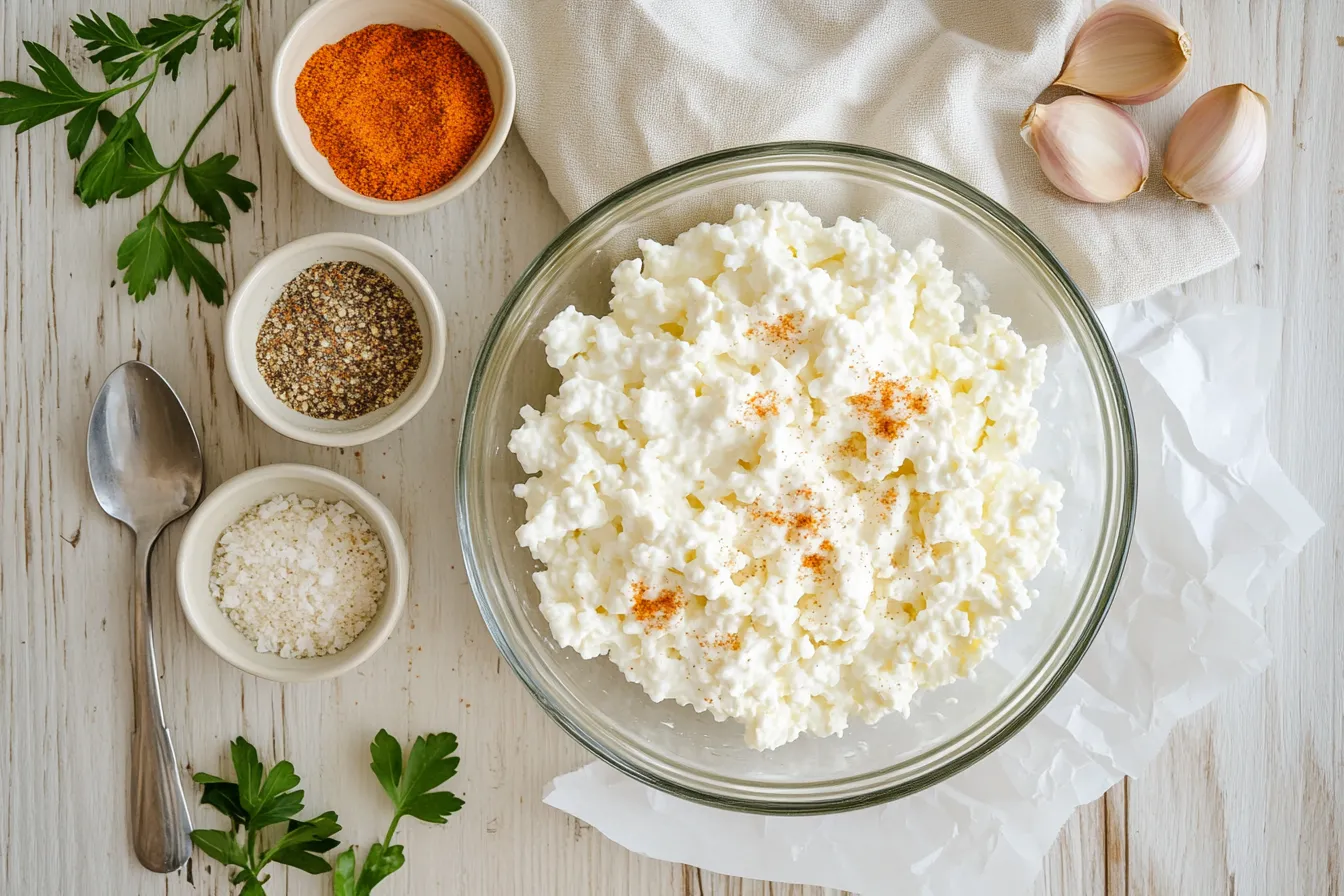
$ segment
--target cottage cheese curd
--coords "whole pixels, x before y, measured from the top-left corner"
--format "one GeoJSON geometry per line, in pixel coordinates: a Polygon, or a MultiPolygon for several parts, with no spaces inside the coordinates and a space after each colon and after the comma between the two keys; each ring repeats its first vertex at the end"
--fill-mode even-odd
{"type": "Polygon", "coordinates": [[[667,246],[641,240],[641,256],[616,266],[609,314],[600,318],[565,309],[543,331],[547,360],[564,378],[542,412],[526,406],[509,446],[531,478],[514,489],[526,502],[526,520],[516,537],[546,567],[533,577],[555,640],[588,659],[605,655],[656,702],[666,699],[745,724],[748,745],[769,750],[808,733],[842,733],[852,715],[870,724],[890,712],[907,712],[914,693],[966,676],[1036,596],[1028,584],[1055,550],[1062,487],[1021,462],[1038,433],[1030,398],[1044,376],[1045,347],[1028,348],[1006,319],[981,309],[966,323],[958,291],[932,240],[903,252],[870,222],[842,218],[829,228],[797,203],[772,203],[738,207],[727,224],[699,224],[667,246]]]}

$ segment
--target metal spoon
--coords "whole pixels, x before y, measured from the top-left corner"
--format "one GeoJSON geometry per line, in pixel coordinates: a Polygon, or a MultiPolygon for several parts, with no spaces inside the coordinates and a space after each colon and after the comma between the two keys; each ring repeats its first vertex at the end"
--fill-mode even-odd
{"type": "Polygon", "coordinates": [[[146,869],[166,873],[182,866],[191,854],[191,824],[170,737],[165,725],[160,700],[149,596],[149,557],[161,529],[196,505],[202,489],[203,463],[198,439],[185,409],[168,383],[150,366],[134,361],[119,366],[107,378],[95,403],[89,425],[87,451],[89,473],[96,498],[106,513],[130,527],[136,533],[136,577],[134,597],[132,676],[134,711],[131,763],[132,834],[135,853],[146,869]]]}

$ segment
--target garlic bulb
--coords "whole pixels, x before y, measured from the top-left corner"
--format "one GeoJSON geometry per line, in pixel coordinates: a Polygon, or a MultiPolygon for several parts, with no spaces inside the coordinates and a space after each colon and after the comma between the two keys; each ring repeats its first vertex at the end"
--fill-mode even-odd
{"type": "Polygon", "coordinates": [[[1268,104],[1265,98],[1244,84],[1232,84],[1215,88],[1197,99],[1177,122],[1170,136],[1164,161],[1163,177],[1174,192],[1183,198],[1205,203],[1216,203],[1231,200],[1245,192],[1257,179],[1262,169],[1267,149],[1268,104]]]}
{"type": "Polygon", "coordinates": [[[1071,197],[1087,202],[1106,203],[1120,200],[1142,189],[1147,177],[1149,153],[1143,133],[1129,115],[1118,107],[1090,96],[1066,96],[1049,104],[1033,104],[1024,115],[1020,134],[1036,153],[1043,171],[1052,184],[1071,197]]]}
{"type": "Polygon", "coordinates": [[[1117,103],[1138,104],[1150,102],[1171,90],[1184,74],[1191,55],[1191,46],[1188,36],[1178,21],[1160,8],[1144,0],[1115,0],[1100,8],[1084,22],[1066,55],[1062,71],[1055,82],[1117,103]]]}

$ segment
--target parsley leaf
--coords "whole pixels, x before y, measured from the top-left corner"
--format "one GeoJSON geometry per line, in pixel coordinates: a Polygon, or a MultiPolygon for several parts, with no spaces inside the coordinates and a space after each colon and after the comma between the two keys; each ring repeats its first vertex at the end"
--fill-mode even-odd
{"type": "Polygon", "coordinates": [[[122,188],[127,167],[128,142],[137,132],[144,134],[136,117],[137,109],[133,107],[115,120],[103,141],[81,165],[76,175],[75,193],[89,208],[101,201],[107,201],[116,196],[122,188]]]}
{"type": "Polygon", "coordinates": [[[381,843],[374,843],[369,850],[355,886],[356,896],[367,896],[377,884],[404,865],[405,860],[402,846],[398,844],[386,847],[381,843]]]}
{"type": "Polygon", "coordinates": [[[101,110],[98,104],[89,104],[76,113],[65,126],[67,133],[67,149],[69,157],[73,159],[78,158],[85,149],[101,110]]]}
{"type": "Polygon", "coordinates": [[[0,125],[18,124],[20,133],[52,119],[83,110],[91,105],[97,108],[109,97],[121,90],[95,93],[88,91],[75,81],[67,66],[48,49],[32,41],[22,42],[32,61],[31,66],[43,88],[12,81],[0,81],[0,121],[0,125]]]}
{"type": "Polygon", "coordinates": [[[195,165],[186,166],[183,172],[183,181],[189,195],[211,221],[227,228],[230,223],[230,214],[224,196],[228,197],[240,211],[247,212],[251,206],[249,195],[257,190],[256,185],[228,173],[238,164],[237,156],[218,153],[195,165]]]}
{"type": "Polygon", "coordinates": [[[103,74],[107,81],[112,82],[134,76],[150,56],[150,49],[142,44],[125,20],[113,13],[108,13],[105,18],[94,12],[76,16],[71,23],[72,32],[84,42],[85,50],[91,53],[90,61],[100,64],[103,74]]]}
{"type": "Polygon", "coordinates": [[[212,49],[231,49],[237,47],[240,42],[240,27],[241,5],[231,5],[218,19],[212,32],[212,49]]]}
{"type": "Polygon", "coordinates": [[[148,25],[138,31],[136,35],[137,39],[147,46],[164,49],[161,59],[164,72],[173,80],[177,79],[182,59],[197,49],[200,34],[207,21],[196,16],[181,14],[167,14],[161,18],[151,18],[148,25]]]}
{"type": "MultiPolygon", "coordinates": [[[[334,812],[325,812],[306,821],[292,817],[302,810],[302,791],[296,789],[301,782],[289,761],[280,761],[267,773],[254,747],[240,736],[229,745],[237,780],[236,784],[207,773],[197,773],[193,778],[205,788],[201,802],[219,809],[230,818],[231,830],[195,830],[191,839],[201,850],[224,865],[237,868],[229,877],[231,884],[242,884],[241,895],[265,896],[264,884],[270,879],[262,870],[271,863],[284,864],[316,875],[332,869],[322,854],[339,846],[334,836],[342,829],[334,812]],[[268,850],[260,850],[260,836],[263,829],[286,822],[286,830],[268,850]]],[[[157,208],[157,219],[150,227],[171,239],[176,223],[166,211],[157,208]]]]}
{"type": "Polygon", "coordinates": [[[331,836],[341,829],[334,812],[326,812],[307,822],[290,821],[287,831],[275,845],[263,855],[263,862],[272,861],[300,869],[312,874],[322,873],[331,870],[331,865],[319,854],[329,851],[340,844],[331,836]]]}
{"type": "MultiPolygon", "coordinates": [[[[135,300],[139,301],[156,292],[158,283],[176,272],[184,289],[189,290],[193,281],[209,303],[218,305],[223,303],[224,278],[193,242],[215,244],[224,242],[223,231],[211,221],[180,222],[163,206],[156,206],[139,223],[136,229],[123,240],[117,252],[118,267],[124,271],[123,279],[135,300]]],[[[270,824],[285,820],[302,809],[302,791],[278,795],[258,806],[250,804],[244,793],[238,793],[238,804],[254,824],[260,821],[270,824]]]]}
{"type": "Polygon", "coordinates": [[[200,830],[193,832],[192,839],[194,844],[209,856],[226,865],[244,866],[248,861],[245,849],[230,832],[218,830],[200,830]]]}
{"type": "Polygon", "coordinates": [[[462,807],[463,803],[449,792],[431,793],[434,789],[456,774],[459,758],[451,755],[457,748],[456,736],[450,733],[443,733],[417,738],[413,745],[403,774],[401,767],[401,745],[383,729],[378,734],[371,745],[372,769],[393,802],[397,816],[410,815],[432,823],[445,823],[446,817],[462,807]]]}
{"type": "Polygon", "coordinates": [[[123,279],[135,300],[139,302],[155,292],[159,281],[168,279],[173,268],[167,236],[159,224],[159,218],[165,211],[156,205],[138,224],[135,230],[124,238],[117,251],[117,267],[125,272],[123,279]]]}
{"type": "Polygon", "coordinates": [[[333,883],[333,896],[356,896],[356,857],[355,850],[353,846],[338,855],[334,866],[333,883]]]}
{"type": "Polygon", "coordinates": [[[456,774],[459,758],[451,755],[457,749],[457,738],[450,732],[417,737],[404,764],[402,745],[385,730],[380,730],[370,746],[372,771],[393,803],[394,815],[384,840],[369,847],[362,868],[356,876],[355,849],[351,847],[337,857],[333,879],[333,893],[337,896],[368,896],[377,884],[403,866],[405,859],[403,846],[390,843],[401,818],[411,816],[432,823],[443,824],[449,816],[463,807],[463,801],[450,792],[434,790],[456,774]]]}
{"type": "MultiPolygon", "coordinates": [[[[162,214],[173,267],[184,289],[189,291],[194,281],[202,295],[210,304],[223,305],[224,278],[210,261],[191,241],[196,241],[216,244],[224,242],[223,232],[209,222],[180,222],[165,210],[162,214]]],[[[256,812],[267,824],[285,820],[302,809],[302,791],[290,794],[282,794],[256,812]]],[[[257,823],[259,818],[253,817],[253,824],[257,823]]]]}
{"type": "MultiPolygon", "coordinates": [[[[170,169],[162,165],[156,158],[150,140],[135,118],[126,123],[130,133],[126,140],[126,169],[116,198],[124,198],[142,191],[168,173],[170,169]]],[[[119,118],[105,109],[98,114],[98,123],[104,134],[110,133],[119,118]]]]}

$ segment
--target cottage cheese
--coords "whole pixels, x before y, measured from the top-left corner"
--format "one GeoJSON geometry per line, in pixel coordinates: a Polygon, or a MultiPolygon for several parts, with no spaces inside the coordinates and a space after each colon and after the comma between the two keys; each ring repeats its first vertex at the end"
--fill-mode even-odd
{"type": "Polygon", "coordinates": [[[1062,487],[1021,463],[1039,429],[1030,398],[1044,377],[1045,349],[1027,347],[1006,319],[981,309],[968,322],[951,274],[932,240],[903,252],[870,222],[842,218],[829,228],[797,203],[772,203],[738,207],[727,224],[700,224],[667,246],[641,240],[641,256],[616,266],[609,315],[599,318],[567,308],[542,333],[548,361],[564,378],[542,412],[526,406],[509,446],[531,478],[514,489],[527,505],[518,539],[545,567],[533,577],[554,638],[587,659],[605,655],[656,702],[666,699],[745,724],[747,744],[768,750],[808,733],[842,733],[853,715],[867,723],[908,708],[915,693],[968,675],[1036,596],[1028,584],[1055,550],[1062,487]]]}

